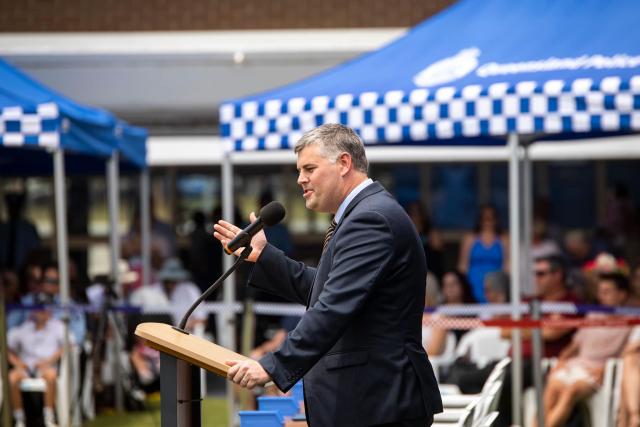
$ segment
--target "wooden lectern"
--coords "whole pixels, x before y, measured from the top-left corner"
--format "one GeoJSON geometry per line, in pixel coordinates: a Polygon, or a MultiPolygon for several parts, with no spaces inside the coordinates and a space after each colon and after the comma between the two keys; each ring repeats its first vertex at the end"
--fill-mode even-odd
{"type": "Polygon", "coordinates": [[[203,368],[221,376],[226,377],[229,367],[224,364],[225,360],[243,360],[247,357],[195,336],[174,329],[171,325],[159,323],[142,323],[135,329],[135,335],[145,340],[146,345],[161,352],[160,380],[161,394],[161,427],[201,427],[200,373],[198,368],[203,368]]]}

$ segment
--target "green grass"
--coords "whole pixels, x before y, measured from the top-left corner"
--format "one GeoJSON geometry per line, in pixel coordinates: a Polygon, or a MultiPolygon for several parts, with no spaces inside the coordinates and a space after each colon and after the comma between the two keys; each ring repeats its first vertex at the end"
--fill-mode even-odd
{"type": "MultiPolygon", "coordinates": [[[[147,411],[131,412],[120,414],[106,414],[98,416],[95,420],[84,424],[84,427],[105,427],[109,426],[126,427],[160,427],[160,400],[147,401],[147,411]]],[[[209,398],[203,401],[202,408],[202,427],[226,427],[227,419],[227,412],[226,401],[221,398],[209,398]]]]}

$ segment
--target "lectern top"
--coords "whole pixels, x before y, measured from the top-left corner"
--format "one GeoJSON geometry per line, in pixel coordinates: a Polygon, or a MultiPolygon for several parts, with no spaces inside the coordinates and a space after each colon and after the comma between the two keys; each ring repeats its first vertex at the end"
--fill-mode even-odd
{"type": "Polygon", "coordinates": [[[157,350],[163,352],[224,377],[226,377],[229,367],[223,363],[227,360],[245,360],[247,357],[201,338],[190,334],[185,334],[174,329],[171,325],[160,323],[143,323],[138,325],[135,331],[135,335],[143,339],[148,346],[157,350]]]}

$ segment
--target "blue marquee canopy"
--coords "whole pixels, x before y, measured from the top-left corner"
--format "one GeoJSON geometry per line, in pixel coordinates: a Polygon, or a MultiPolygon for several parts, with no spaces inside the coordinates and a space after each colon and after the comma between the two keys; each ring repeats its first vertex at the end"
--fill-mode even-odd
{"type": "MultiPolygon", "coordinates": [[[[100,109],[84,106],[68,99],[44,86],[0,58],[0,174],[35,174],[50,173],[52,168],[49,156],[44,149],[62,147],[65,151],[76,154],[77,161],[71,162],[69,166],[77,171],[89,171],[95,164],[89,159],[110,157],[114,150],[118,150],[126,165],[140,168],[146,166],[146,131],[129,125],[119,120],[110,113],[100,109]]],[[[105,164],[102,160],[102,171],[105,164]]]]}
{"type": "Polygon", "coordinates": [[[424,22],[382,49],[362,56],[315,76],[272,91],[224,103],[220,110],[221,135],[238,151],[291,148],[303,132],[324,123],[342,123],[355,129],[367,144],[452,144],[472,140],[479,144],[494,143],[509,133],[527,134],[580,135],[637,131],[640,127],[640,27],[636,22],[640,12],[640,3],[635,0],[519,0],[463,0],[424,22]]]}

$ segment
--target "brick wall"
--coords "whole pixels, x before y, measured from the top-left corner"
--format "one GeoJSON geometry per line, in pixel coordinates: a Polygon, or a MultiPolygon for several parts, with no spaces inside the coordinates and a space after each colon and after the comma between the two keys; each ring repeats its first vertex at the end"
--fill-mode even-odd
{"type": "Polygon", "coordinates": [[[208,0],[0,0],[0,32],[104,31],[160,31],[183,30],[225,30],[307,28],[407,27],[412,26],[452,4],[454,0],[208,0]]]}

